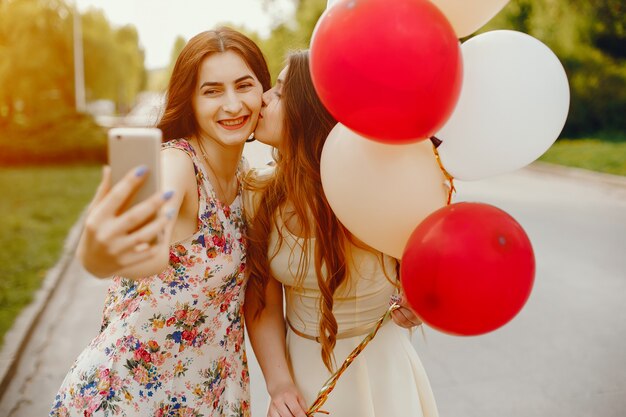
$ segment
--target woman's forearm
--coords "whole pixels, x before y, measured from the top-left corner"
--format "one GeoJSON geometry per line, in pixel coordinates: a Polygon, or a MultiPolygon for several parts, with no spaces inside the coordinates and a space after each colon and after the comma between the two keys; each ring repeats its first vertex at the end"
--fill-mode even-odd
{"type": "Polygon", "coordinates": [[[282,285],[270,277],[266,290],[266,306],[255,318],[255,313],[258,303],[256,295],[247,290],[244,306],[248,334],[256,357],[263,373],[270,396],[274,391],[287,384],[293,384],[293,379],[290,372],[286,352],[286,333],[283,306],[282,285]]]}

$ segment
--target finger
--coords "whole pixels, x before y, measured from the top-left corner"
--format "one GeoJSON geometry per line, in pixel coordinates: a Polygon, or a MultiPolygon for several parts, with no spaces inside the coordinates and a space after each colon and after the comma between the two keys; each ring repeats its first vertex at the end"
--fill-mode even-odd
{"type": "Polygon", "coordinates": [[[126,175],[111,188],[110,191],[94,209],[94,213],[97,217],[102,219],[115,216],[120,209],[141,186],[149,174],[146,166],[139,166],[134,169],[129,171],[126,175]]]}
{"type": "Polygon", "coordinates": [[[147,249],[142,251],[131,251],[124,253],[118,257],[118,261],[119,265],[123,268],[135,265],[142,263],[159,256],[164,249],[162,244],[158,245],[154,245],[147,249]]]}
{"type": "Polygon", "coordinates": [[[401,306],[400,311],[411,324],[415,326],[419,325],[422,323],[420,319],[411,308],[407,307],[402,307],[401,306]]]}
{"type": "Polygon", "coordinates": [[[294,415],[284,401],[279,402],[281,403],[276,404],[276,408],[279,413],[280,417],[291,417],[294,415]]]}
{"type": "MultiPolygon", "coordinates": [[[[308,410],[307,404],[306,403],[301,395],[298,395],[297,398],[298,402],[303,410],[308,410]]],[[[306,412],[302,415],[306,417],[306,412]]]]}
{"type": "Polygon", "coordinates": [[[93,198],[88,207],[87,211],[90,212],[94,205],[98,204],[105,196],[109,191],[111,187],[111,177],[110,166],[104,165],[102,169],[102,176],[101,181],[98,186],[95,194],[93,198]]]}
{"type": "Polygon", "coordinates": [[[113,220],[111,224],[112,232],[113,233],[125,234],[135,230],[150,221],[150,219],[156,216],[158,217],[167,217],[164,215],[159,215],[159,211],[164,204],[174,195],[173,191],[169,191],[162,194],[160,193],[156,193],[144,201],[137,204],[113,220]]]}
{"type": "Polygon", "coordinates": [[[163,233],[166,226],[169,221],[167,217],[163,215],[152,221],[146,224],[134,232],[116,240],[111,246],[110,253],[115,256],[124,252],[134,250],[137,252],[141,252],[146,250],[151,246],[152,242],[157,242],[159,237],[163,233]]]}
{"type": "Polygon", "coordinates": [[[298,397],[293,397],[295,398],[291,398],[286,401],[287,406],[292,415],[298,417],[306,417],[306,414],[304,410],[299,401],[298,397]]]}
{"type": "Polygon", "coordinates": [[[269,410],[268,411],[268,417],[281,417],[279,413],[275,408],[273,405],[271,405],[269,410]]]}
{"type": "Polygon", "coordinates": [[[404,327],[413,327],[422,324],[418,317],[409,310],[403,307],[401,307],[395,311],[398,322],[404,327]]]}
{"type": "Polygon", "coordinates": [[[103,166],[101,182],[99,184],[97,188],[94,196],[89,204],[87,208],[87,214],[92,216],[92,212],[97,205],[101,203],[101,202],[109,191],[111,179],[110,178],[110,168],[107,166],[103,166]]]}
{"type": "Polygon", "coordinates": [[[400,326],[404,328],[410,328],[415,326],[415,324],[409,319],[407,317],[401,310],[402,309],[399,309],[394,312],[395,313],[394,322],[400,326]]]}
{"type": "Polygon", "coordinates": [[[392,319],[396,325],[397,325],[404,328],[409,328],[411,327],[410,323],[407,322],[405,317],[396,310],[392,313],[392,319]]]}

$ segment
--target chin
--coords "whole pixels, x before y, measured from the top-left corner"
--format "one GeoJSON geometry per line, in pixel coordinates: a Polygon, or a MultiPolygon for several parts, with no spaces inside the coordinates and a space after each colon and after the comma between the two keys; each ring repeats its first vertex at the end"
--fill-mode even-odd
{"type": "Polygon", "coordinates": [[[232,146],[237,146],[245,144],[246,140],[248,139],[249,135],[241,135],[226,137],[222,137],[221,136],[220,141],[223,145],[232,146]]]}
{"type": "Polygon", "coordinates": [[[271,141],[267,141],[263,134],[259,134],[259,133],[255,131],[255,139],[259,142],[260,142],[264,144],[271,145],[271,141]]]}
{"type": "Polygon", "coordinates": [[[274,147],[278,147],[279,143],[279,141],[275,140],[267,140],[262,137],[257,136],[255,132],[255,137],[257,140],[257,141],[266,145],[274,147]]]}

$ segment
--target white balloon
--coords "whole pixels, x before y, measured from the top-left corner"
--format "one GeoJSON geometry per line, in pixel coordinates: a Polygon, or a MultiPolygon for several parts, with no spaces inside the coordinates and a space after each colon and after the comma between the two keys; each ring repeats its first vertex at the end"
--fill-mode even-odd
{"type": "Polygon", "coordinates": [[[471,34],[480,28],[492,18],[507,4],[509,0],[431,0],[444,14],[452,25],[456,33],[459,38],[464,37],[471,34]]]}
{"type": "Polygon", "coordinates": [[[327,200],[338,218],[351,233],[373,248],[397,258],[401,258],[406,242],[417,225],[428,215],[446,204],[447,190],[444,177],[434,155],[432,144],[428,140],[407,145],[388,145],[366,139],[353,132],[340,123],[330,133],[323,148],[320,167],[322,184],[327,200]]]}
{"type": "Polygon", "coordinates": [[[438,149],[442,163],[448,172],[456,178],[464,180],[475,180],[519,169],[531,163],[544,153],[555,141],[563,128],[568,114],[570,97],[567,76],[558,58],[549,48],[538,40],[524,33],[506,30],[499,30],[478,35],[463,44],[464,78],[459,100],[453,113],[436,137],[443,141],[438,149]]]}
{"type": "Polygon", "coordinates": [[[326,9],[328,9],[333,6],[333,5],[339,1],[340,0],[328,0],[326,9]]]}

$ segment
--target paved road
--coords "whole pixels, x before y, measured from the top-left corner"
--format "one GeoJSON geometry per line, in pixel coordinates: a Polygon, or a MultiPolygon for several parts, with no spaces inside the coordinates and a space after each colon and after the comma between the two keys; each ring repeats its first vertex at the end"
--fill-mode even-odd
{"type": "Polygon", "coordinates": [[[475,182],[458,184],[459,194],[455,201],[466,200],[490,203],[508,212],[523,226],[533,243],[537,262],[535,287],[527,305],[511,323],[491,334],[468,338],[449,336],[428,330],[426,343],[418,336],[413,339],[431,379],[442,417],[626,417],[626,275],[626,181],[614,185],[574,174],[556,175],[536,168],[521,170],[509,175],[475,182]]]}
{"type": "MultiPolygon", "coordinates": [[[[529,302],[518,316],[503,328],[483,336],[467,338],[450,336],[426,328],[424,340],[420,332],[415,332],[414,343],[430,376],[442,417],[623,417],[626,413],[626,311],[623,300],[626,296],[626,181],[598,179],[567,170],[557,174],[534,167],[495,178],[469,183],[458,183],[459,192],[454,201],[470,200],[494,204],[515,217],[528,233],[535,248],[537,263],[536,283],[529,302]]],[[[71,262],[32,336],[16,374],[0,403],[0,416],[25,417],[44,416],[64,375],[77,355],[97,332],[107,282],[89,277],[76,262],[71,262]]],[[[266,404],[265,389],[256,363],[252,359],[253,416],[264,416],[266,404]]],[[[254,165],[262,164],[267,158],[266,150],[257,146],[251,158],[254,165]]]]}

